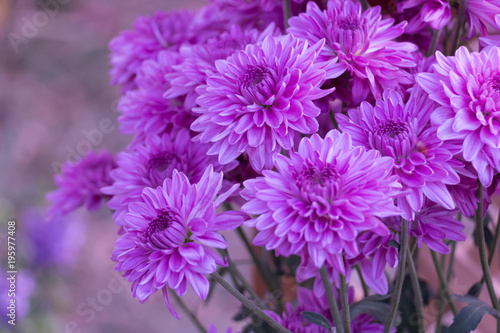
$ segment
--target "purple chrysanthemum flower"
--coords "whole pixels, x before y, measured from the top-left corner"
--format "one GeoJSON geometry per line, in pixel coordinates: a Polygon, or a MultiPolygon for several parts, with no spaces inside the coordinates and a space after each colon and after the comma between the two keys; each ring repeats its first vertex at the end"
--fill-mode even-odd
{"type": "Polygon", "coordinates": [[[170,133],[181,128],[189,128],[195,117],[192,112],[184,107],[184,102],[183,98],[176,98],[168,99],[163,97],[163,95],[170,85],[164,76],[172,72],[172,65],[180,63],[181,59],[178,53],[169,51],[161,51],[158,55],[156,60],[152,59],[144,61],[137,73],[135,81],[137,85],[137,89],[127,91],[125,95],[121,97],[118,106],[118,110],[122,113],[119,118],[121,132],[125,134],[135,135],[132,145],[142,142],[147,135],[155,134],[170,133]]]}
{"type": "Polygon", "coordinates": [[[337,69],[342,72],[348,71],[352,78],[352,101],[357,104],[366,99],[370,91],[376,99],[380,97],[383,91],[388,88],[398,89],[400,84],[412,84],[412,76],[404,69],[416,66],[410,53],[418,49],[414,44],[406,42],[397,42],[393,40],[403,34],[406,21],[393,26],[394,19],[382,19],[379,6],[362,11],[361,4],[350,1],[329,0],[327,10],[323,11],[313,2],[309,2],[306,13],[301,14],[297,17],[292,17],[289,21],[290,27],[287,31],[308,41],[312,44],[324,38],[326,41],[318,59],[323,60],[338,60],[337,69]]]}
{"type": "Polygon", "coordinates": [[[276,23],[277,27],[283,27],[283,14],[281,1],[277,0],[210,0],[218,9],[220,13],[229,19],[232,24],[238,25],[244,28],[256,28],[262,30],[272,22],[276,23]]]}
{"type": "Polygon", "coordinates": [[[110,74],[112,84],[117,84],[122,85],[122,93],[135,87],[134,79],[139,69],[144,61],[150,59],[156,60],[158,53],[163,50],[177,51],[180,45],[190,41],[194,38],[194,34],[190,26],[191,21],[193,20],[194,14],[186,11],[174,11],[167,13],[158,10],[154,15],[145,17],[139,17],[134,24],[134,30],[123,31],[108,44],[111,51],[111,58],[110,63],[112,67],[110,74]]]}
{"type": "Polygon", "coordinates": [[[391,158],[383,157],[375,150],[366,151],[363,147],[353,147],[349,133],[340,134],[337,130],[329,132],[323,140],[317,135],[301,140],[297,153],[292,152],[290,157],[276,154],[274,164],[277,171],[264,170],[262,177],[244,182],[245,187],[241,195],[249,201],[241,208],[244,212],[258,216],[247,222],[249,226],[254,227],[259,231],[253,244],[275,250],[277,255],[287,256],[300,253],[304,257],[310,257],[316,267],[320,269],[327,261],[338,271],[345,275],[345,269],[339,259],[343,253],[348,257],[356,257],[360,252],[355,238],[363,231],[370,230],[382,235],[387,234],[388,230],[378,218],[401,213],[393,206],[394,196],[401,187],[392,173],[393,162],[391,158]]]}
{"type": "Polygon", "coordinates": [[[398,250],[390,245],[390,240],[399,241],[399,235],[394,233],[387,235],[378,235],[370,231],[367,231],[358,237],[359,246],[362,250],[362,254],[358,258],[363,276],[364,280],[368,286],[379,294],[386,294],[388,291],[387,279],[384,273],[387,265],[394,268],[399,264],[399,257],[398,250]]]}
{"type": "Polygon", "coordinates": [[[476,29],[479,30],[480,35],[484,36],[488,35],[488,26],[492,27],[496,27],[496,20],[495,18],[496,14],[500,13],[500,0],[468,0],[466,3],[466,16],[469,22],[470,28],[468,39],[472,38],[476,33],[476,29]]]}
{"type": "Polygon", "coordinates": [[[474,52],[470,53],[465,47],[461,47],[457,51],[455,56],[444,57],[440,52],[436,53],[437,62],[434,66],[434,73],[423,73],[417,76],[417,80],[424,90],[429,94],[430,98],[441,105],[432,113],[431,122],[438,126],[437,136],[443,140],[458,140],[463,146],[463,156],[466,161],[470,161],[476,170],[481,183],[486,187],[490,186],[494,174],[500,171],[500,47],[494,47],[480,53],[474,52]]]}
{"type": "MultiPolygon", "coordinates": [[[[490,35],[487,37],[481,37],[479,38],[480,44],[484,47],[495,46],[500,47],[500,34],[496,34],[494,35],[490,35]]],[[[500,13],[496,15],[495,16],[495,23],[494,27],[495,27],[497,31],[500,31],[500,13]]]]}
{"type": "Polygon", "coordinates": [[[451,12],[450,5],[448,1],[438,0],[403,0],[398,5],[398,11],[403,11],[407,9],[416,7],[421,6],[419,10],[419,16],[421,21],[429,24],[433,29],[438,30],[442,28],[448,24],[451,18],[451,12]]]}
{"type": "MultiPolygon", "coordinates": [[[[482,37],[488,35],[488,25],[495,28],[495,15],[500,12],[500,2],[497,0],[468,0],[466,3],[466,17],[469,23],[470,28],[468,37],[469,39],[475,35],[478,29],[482,37]]],[[[398,9],[402,10],[415,7],[422,5],[420,9],[420,17],[422,21],[427,23],[434,29],[440,29],[447,25],[451,18],[450,4],[448,1],[438,0],[405,0],[398,5],[398,9]]]]}
{"type": "Polygon", "coordinates": [[[446,186],[458,184],[460,179],[453,167],[457,161],[453,160],[453,154],[449,151],[454,147],[447,147],[436,135],[436,129],[429,127],[430,114],[434,109],[434,104],[418,87],[412,90],[409,100],[405,103],[403,95],[392,90],[386,90],[383,95],[383,99],[377,99],[375,107],[364,101],[358,109],[348,111],[348,116],[340,114],[336,116],[340,130],[352,134],[353,144],[380,151],[383,156],[388,156],[394,159],[394,170],[407,194],[397,199],[397,206],[402,209],[404,218],[409,220],[423,207],[424,196],[448,209],[455,209],[455,203],[446,186]]]}
{"type": "Polygon", "coordinates": [[[91,211],[99,208],[106,196],[102,194],[100,189],[104,186],[111,185],[113,181],[110,175],[111,170],[115,168],[116,164],[113,156],[105,151],[99,153],[91,152],[84,157],[77,163],[68,162],[62,166],[62,173],[54,176],[54,181],[58,189],[51,192],[47,193],[46,198],[53,203],[48,211],[49,216],[64,215],[69,213],[81,206],[85,206],[87,210],[91,211]]]}
{"type": "Polygon", "coordinates": [[[220,163],[225,164],[234,160],[246,150],[252,166],[257,172],[265,168],[272,168],[272,155],[284,149],[292,149],[295,132],[310,134],[318,131],[318,123],[315,118],[321,111],[312,101],[329,94],[333,89],[321,91],[320,87],[327,75],[328,63],[316,63],[317,53],[323,45],[323,40],[311,46],[298,40],[292,34],[279,41],[271,36],[267,37],[261,45],[248,45],[245,50],[236,52],[226,60],[216,60],[217,71],[207,79],[207,85],[200,86],[197,91],[200,95],[196,100],[200,107],[193,110],[201,114],[192,124],[191,129],[201,133],[194,138],[204,143],[211,142],[210,155],[218,154],[220,163]]]}
{"type": "Polygon", "coordinates": [[[261,32],[256,29],[250,29],[242,30],[239,26],[233,25],[230,30],[217,37],[210,39],[204,44],[200,44],[181,47],[179,52],[183,62],[173,67],[174,71],[166,76],[172,86],[166,92],[164,96],[168,98],[174,98],[186,95],[186,107],[191,108],[196,106],[195,100],[198,96],[195,89],[200,85],[205,84],[207,77],[217,71],[215,64],[216,60],[225,59],[236,51],[244,49],[249,44],[255,44],[263,41],[266,36],[278,36],[279,33],[274,24],[270,24],[265,30],[261,32]]]}
{"type": "Polygon", "coordinates": [[[179,296],[185,294],[189,283],[198,297],[206,299],[209,289],[209,282],[205,275],[213,273],[216,269],[216,265],[226,265],[225,261],[211,248],[228,248],[224,239],[217,231],[234,229],[244,222],[244,213],[229,210],[217,215],[216,210],[239,185],[235,185],[227,192],[222,194],[214,201],[222,186],[222,174],[213,172],[211,164],[206,170],[198,183],[192,185],[187,176],[174,169],[172,178],[167,178],[161,187],[155,189],[147,187],[142,192],[142,201],[129,204],[129,212],[124,216],[126,233],[117,240],[112,259],[117,262],[115,269],[123,272],[123,276],[132,283],[133,296],[143,303],[157,290],[162,289],[168,308],[176,318],[180,317],[171,306],[168,297],[168,288],[173,289],[179,296]]]}
{"type": "Polygon", "coordinates": [[[71,220],[59,216],[49,220],[45,219],[41,210],[33,207],[23,211],[20,220],[24,221],[21,226],[23,230],[23,247],[22,252],[25,256],[30,268],[46,268],[53,269],[59,267],[63,269],[76,265],[78,261],[76,259],[79,250],[86,238],[86,221],[80,218],[71,216],[71,220]]]}
{"type": "MultiPolygon", "coordinates": [[[[191,141],[190,135],[187,129],[180,129],[173,138],[168,134],[148,136],[144,143],[135,147],[134,151],[119,153],[117,157],[118,168],[111,172],[111,176],[114,181],[112,185],[102,189],[103,193],[111,195],[112,199],[108,202],[108,206],[115,211],[114,218],[117,225],[123,225],[123,216],[127,211],[129,203],[140,201],[142,190],[146,187],[155,188],[162,185],[165,179],[171,177],[174,169],[181,172],[193,183],[199,182],[208,164],[214,164],[216,171],[221,171],[222,167],[212,157],[205,155],[208,149],[207,145],[191,141]]],[[[236,165],[234,163],[223,169],[229,170],[236,165]]]]}
{"type": "MultiPolygon", "coordinates": [[[[408,234],[416,239],[419,248],[423,242],[431,249],[440,253],[448,253],[450,248],[443,242],[445,239],[457,241],[462,241],[466,239],[465,235],[463,232],[464,226],[455,217],[458,211],[454,210],[447,210],[440,206],[428,200],[425,200],[423,208],[416,214],[414,219],[409,222],[409,230],[408,234]]],[[[401,227],[401,217],[390,217],[385,220],[386,224],[391,226],[391,228],[399,232],[401,227]]]]}
{"type": "MultiPolygon", "coordinates": [[[[397,235],[393,232],[382,235],[379,235],[370,231],[364,231],[357,236],[358,246],[358,254],[354,256],[348,256],[345,252],[335,265],[324,264],[331,283],[338,287],[340,286],[340,279],[338,267],[344,267],[344,273],[347,283],[351,281],[352,269],[356,264],[360,265],[364,280],[367,286],[377,293],[382,295],[388,293],[388,283],[385,274],[385,268],[388,264],[393,268],[397,266],[398,262],[398,253],[396,249],[390,246],[389,241],[392,239],[397,239],[397,235]]],[[[296,278],[298,282],[303,282],[312,278],[316,278],[313,285],[313,291],[319,297],[325,294],[324,284],[319,276],[319,271],[312,259],[304,252],[301,257],[301,263],[296,272],[296,278]]]]}
{"type": "MultiPolygon", "coordinates": [[[[295,309],[290,302],[286,306],[286,310],[281,316],[271,311],[264,311],[278,322],[293,333],[329,333],[327,329],[312,323],[305,319],[301,313],[304,311],[311,311],[320,314],[325,317],[331,326],[335,327],[328,304],[326,295],[319,297],[312,292],[300,286],[297,291],[298,302],[295,309]]],[[[374,318],[366,314],[361,314],[352,320],[351,325],[351,332],[356,333],[382,333],[385,325],[374,322],[374,318]]],[[[354,298],[354,291],[351,287],[348,291],[348,296],[349,302],[353,302],[354,298]]],[[[396,328],[391,328],[391,333],[395,332],[396,328]]]]}

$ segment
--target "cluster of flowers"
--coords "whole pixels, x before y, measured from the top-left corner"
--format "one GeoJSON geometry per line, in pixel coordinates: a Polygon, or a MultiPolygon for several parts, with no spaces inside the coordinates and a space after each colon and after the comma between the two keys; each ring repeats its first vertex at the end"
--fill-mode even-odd
{"type": "MultiPolygon", "coordinates": [[[[215,250],[228,248],[220,232],[246,226],[256,231],[253,243],[284,257],[299,256],[301,261],[296,276],[298,282],[314,279],[313,289],[298,289],[298,306],[287,305],[285,313],[270,313],[271,317],[293,332],[328,332],[299,316],[302,311],[320,312],[333,324],[319,271],[324,266],[332,283],[338,286],[340,275],[350,281],[352,268],[359,264],[365,282],[375,293],[384,294],[389,290],[384,268],[398,266],[398,247],[401,237],[409,237],[441,254],[450,251],[444,240],[464,241],[465,237],[458,213],[470,218],[478,208],[478,187],[484,188],[485,208],[496,186],[500,170],[500,40],[487,36],[487,28],[500,29],[500,1],[494,0],[467,0],[465,9],[442,0],[397,0],[397,10],[349,0],[310,1],[293,0],[290,5],[291,17],[283,19],[283,4],[277,0],[216,0],[196,12],[160,12],[137,19],[133,30],[125,31],[110,42],[112,83],[121,86],[122,95],[118,106],[121,132],[134,137],[129,146],[115,158],[108,153],[90,154],[79,163],[67,165],[56,179],[59,189],[49,194],[55,213],[67,213],[82,204],[93,210],[106,198],[120,233],[112,259],[117,262],[116,267],[132,285],[133,296],[143,302],[160,289],[173,316],[179,317],[169,302],[169,289],[180,296],[191,286],[198,297],[205,300],[210,288],[208,276],[229,262],[215,250]],[[480,32],[480,52],[470,52],[465,46],[455,50],[449,41],[468,26],[468,39],[480,32]],[[465,13],[464,22],[452,15],[450,5],[465,13]],[[408,235],[401,235],[402,219],[409,222],[408,235]]],[[[352,332],[381,332],[384,326],[365,313],[352,321],[352,332]]]]}

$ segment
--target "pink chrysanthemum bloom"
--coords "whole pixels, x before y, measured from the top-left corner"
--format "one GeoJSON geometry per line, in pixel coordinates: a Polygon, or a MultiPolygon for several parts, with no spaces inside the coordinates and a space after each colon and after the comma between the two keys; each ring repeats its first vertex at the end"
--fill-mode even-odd
{"type": "MultiPolygon", "coordinates": [[[[495,27],[495,15],[500,12],[500,2],[497,0],[468,0],[466,4],[466,17],[469,23],[470,28],[468,37],[469,39],[475,35],[478,29],[481,36],[488,36],[488,26],[495,27]]],[[[427,23],[434,29],[440,29],[449,23],[451,17],[450,2],[441,0],[405,0],[398,5],[398,9],[401,10],[412,8],[422,5],[420,9],[420,17],[422,21],[427,23]]],[[[459,1],[455,2],[459,6],[459,1]]]]}
{"type": "Polygon", "coordinates": [[[394,19],[382,19],[379,6],[372,7],[363,12],[360,3],[355,3],[349,0],[329,0],[327,9],[323,12],[314,2],[309,2],[306,13],[302,13],[297,17],[292,17],[289,21],[290,26],[287,31],[313,44],[324,38],[326,41],[318,59],[323,61],[332,59],[338,61],[337,69],[343,72],[348,71],[353,80],[352,85],[352,98],[354,103],[357,104],[366,99],[370,91],[376,99],[380,97],[383,91],[388,88],[398,89],[401,84],[412,84],[412,76],[404,69],[416,66],[411,53],[418,48],[413,44],[406,42],[397,42],[393,40],[402,35],[406,22],[393,25],[394,19]]]}
{"type": "Polygon", "coordinates": [[[496,0],[468,0],[466,3],[466,16],[469,22],[470,28],[468,38],[472,38],[476,33],[478,29],[481,36],[488,36],[488,26],[492,27],[496,27],[496,21],[495,16],[500,13],[500,1],[496,0]]]}
{"type": "MultiPolygon", "coordinates": [[[[354,256],[348,256],[345,252],[340,260],[335,266],[326,263],[325,267],[331,283],[340,288],[340,279],[338,267],[344,267],[344,273],[347,283],[349,283],[352,275],[352,269],[356,264],[360,265],[364,280],[367,286],[377,293],[382,295],[388,293],[388,283],[385,274],[385,268],[388,264],[393,268],[397,266],[398,262],[398,253],[396,249],[390,246],[389,240],[393,239],[397,240],[397,236],[393,232],[382,235],[369,231],[364,231],[357,236],[358,246],[359,252],[354,256]]],[[[313,287],[314,293],[319,297],[325,294],[324,284],[319,276],[319,271],[312,259],[307,253],[302,253],[300,266],[296,269],[296,278],[298,282],[303,282],[315,277],[313,287]]]]}
{"type": "MultiPolygon", "coordinates": [[[[445,254],[449,252],[449,248],[443,241],[447,239],[457,241],[464,241],[466,238],[463,232],[464,226],[455,217],[458,211],[454,210],[447,210],[440,206],[428,200],[425,200],[423,208],[416,214],[414,219],[409,222],[409,235],[413,236],[417,241],[419,249],[423,242],[431,249],[437,252],[445,254]]],[[[384,220],[386,224],[396,231],[400,232],[401,224],[401,217],[391,217],[384,220]]]]}
{"type": "Polygon", "coordinates": [[[293,35],[289,35],[279,41],[271,36],[267,37],[261,45],[248,45],[245,50],[236,52],[226,60],[216,60],[217,71],[207,79],[207,84],[196,89],[200,95],[196,100],[200,107],[193,110],[201,114],[192,124],[191,129],[201,133],[194,138],[204,143],[211,142],[210,155],[218,154],[220,163],[225,164],[234,160],[242,153],[247,151],[252,167],[257,171],[267,168],[272,168],[272,155],[279,152],[283,149],[292,149],[295,132],[310,134],[318,131],[318,123],[315,118],[321,111],[312,101],[331,93],[333,89],[321,91],[320,87],[327,75],[328,63],[316,63],[317,53],[323,45],[323,40],[311,46],[298,40],[293,35]]]}
{"type": "Polygon", "coordinates": [[[203,300],[208,296],[209,282],[205,275],[213,273],[218,265],[226,266],[226,262],[211,248],[228,248],[224,239],[217,231],[234,229],[243,223],[245,215],[240,212],[228,211],[217,215],[216,210],[238,185],[234,185],[228,192],[221,194],[214,200],[222,187],[222,174],[213,172],[211,164],[206,170],[198,183],[192,185],[185,175],[174,170],[171,179],[167,178],[160,188],[145,188],[142,193],[142,202],[130,203],[129,212],[124,216],[126,233],[117,240],[112,259],[117,262],[114,270],[123,272],[123,276],[132,283],[133,296],[143,303],[157,290],[162,289],[168,308],[175,317],[180,318],[170,304],[168,296],[168,288],[173,289],[180,296],[186,293],[189,283],[197,296],[203,300]]]}
{"type": "Polygon", "coordinates": [[[436,135],[436,129],[429,127],[430,114],[434,109],[434,103],[418,87],[412,90],[409,100],[405,102],[403,94],[390,90],[386,90],[383,95],[383,99],[377,99],[375,107],[364,101],[358,109],[348,111],[348,115],[337,114],[336,118],[342,131],[347,132],[352,136],[353,144],[380,151],[382,155],[391,157],[394,161],[394,173],[403,185],[406,195],[397,199],[397,206],[402,209],[404,218],[410,220],[422,208],[424,199],[426,197],[448,209],[455,209],[454,201],[446,186],[458,184],[460,179],[453,167],[456,163],[450,150],[436,135]]]}
{"type": "Polygon", "coordinates": [[[272,22],[276,23],[277,27],[283,28],[283,17],[282,2],[278,0],[210,0],[216,7],[222,15],[229,18],[230,22],[245,28],[256,28],[262,30],[272,22]]]}
{"type": "Polygon", "coordinates": [[[388,291],[388,286],[387,279],[385,275],[385,269],[387,265],[394,268],[399,264],[399,255],[398,250],[390,245],[390,240],[399,241],[399,234],[379,235],[370,231],[367,231],[358,237],[359,246],[362,250],[362,254],[357,258],[359,261],[364,280],[369,287],[379,294],[386,294],[388,291]]]}
{"type": "Polygon", "coordinates": [[[459,140],[463,147],[463,156],[466,161],[470,161],[476,170],[481,183],[486,187],[490,186],[494,174],[500,172],[500,47],[493,47],[486,51],[479,53],[475,52],[469,53],[466,47],[461,47],[457,51],[455,56],[444,57],[440,52],[436,52],[437,62],[432,73],[423,73],[417,76],[417,80],[422,88],[429,94],[430,98],[440,105],[432,114],[431,121],[438,126],[437,136],[443,140],[459,140]]]}
{"type": "Polygon", "coordinates": [[[184,100],[180,98],[167,99],[162,96],[170,86],[165,77],[167,74],[172,72],[172,65],[180,63],[180,57],[177,53],[169,51],[161,51],[158,55],[156,60],[145,60],[138,72],[135,81],[137,85],[137,89],[128,91],[125,95],[121,97],[118,106],[118,110],[122,113],[118,118],[121,125],[120,129],[122,133],[130,135],[135,135],[132,145],[143,141],[147,135],[160,134],[183,128],[189,128],[195,117],[191,110],[187,110],[184,106],[184,100]]]}
{"type": "Polygon", "coordinates": [[[123,31],[108,44],[111,51],[110,62],[112,68],[110,72],[111,79],[111,83],[122,85],[122,92],[135,88],[134,78],[137,72],[145,60],[151,59],[155,60],[159,52],[163,50],[177,51],[180,45],[193,39],[194,34],[190,26],[191,21],[193,20],[194,14],[186,11],[174,11],[167,13],[158,10],[154,15],[145,17],[139,17],[134,24],[134,30],[123,31]]]}
{"type": "MultiPolygon", "coordinates": [[[[301,313],[304,311],[311,311],[323,315],[332,327],[335,327],[328,304],[326,295],[319,297],[312,292],[300,286],[297,291],[298,302],[296,307],[294,308],[291,303],[287,303],[286,310],[281,316],[271,311],[264,311],[278,322],[293,333],[329,333],[327,329],[310,322],[304,318],[301,313]]],[[[385,325],[375,322],[374,318],[366,314],[357,315],[351,322],[351,333],[382,333],[385,325]]],[[[353,302],[354,298],[354,291],[351,287],[348,291],[348,296],[349,302],[353,302]]],[[[391,328],[390,332],[394,333],[397,329],[391,328]]]]}
{"type": "Polygon", "coordinates": [[[392,175],[393,159],[382,156],[375,150],[366,151],[363,147],[353,147],[349,133],[340,134],[337,130],[329,132],[323,140],[317,135],[301,140],[297,153],[292,151],[290,157],[276,154],[274,164],[277,171],[265,170],[262,177],[244,182],[244,189],[241,194],[248,202],[241,208],[244,212],[258,216],[247,222],[248,226],[255,227],[258,231],[253,244],[275,250],[277,255],[288,256],[294,254],[310,257],[316,267],[320,268],[327,262],[344,275],[345,271],[339,255],[354,257],[360,254],[356,238],[363,231],[370,230],[382,235],[388,234],[388,230],[378,217],[392,216],[401,213],[393,204],[394,196],[401,187],[396,177],[392,175]]]}
{"type": "MultiPolygon", "coordinates": [[[[487,37],[480,37],[479,39],[480,43],[483,47],[487,47],[494,46],[500,47],[500,34],[493,34],[495,35],[490,35],[487,37]]],[[[500,13],[496,15],[495,16],[495,23],[494,28],[495,26],[496,30],[500,32],[500,13]]]]}
{"type": "Polygon", "coordinates": [[[432,29],[438,30],[442,28],[448,24],[451,18],[451,12],[450,5],[448,1],[438,0],[403,0],[398,5],[398,11],[402,12],[407,9],[416,7],[421,6],[419,9],[419,16],[421,21],[429,24],[432,29]]]}
{"type": "Polygon", "coordinates": [[[274,24],[270,24],[265,30],[261,32],[256,29],[250,29],[242,30],[239,26],[233,25],[229,32],[224,33],[218,37],[210,39],[204,44],[200,44],[181,47],[179,52],[182,62],[174,67],[174,71],[166,76],[171,86],[166,92],[164,96],[168,98],[174,98],[186,95],[186,107],[191,108],[196,106],[195,100],[198,96],[196,89],[199,85],[206,84],[207,77],[217,71],[215,64],[216,60],[225,59],[236,51],[244,49],[249,44],[255,44],[263,41],[266,36],[278,36],[279,33],[274,24]]]}
{"type": "Polygon", "coordinates": [[[83,206],[90,211],[98,209],[107,196],[101,193],[101,187],[110,185],[113,181],[110,175],[111,170],[115,168],[116,164],[113,156],[104,150],[100,153],[91,152],[84,157],[78,162],[68,162],[63,165],[62,169],[62,173],[54,176],[54,183],[59,188],[46,194],[46,198],[53,203],[48,211],[49,216],[65,215],[73,211],[79,207],[83,206]]]}
{"type": "MultiPolygon", "coordinates": [[[[162,185],[165,179],[171,177],[173,170],[181,172],[193,183],[199,182],[208,164],[215,164],[215,171],[222,171],[222,167],[212,158],[206,155],[208,149],[207,145],[191,142],[191,138],[187,129],[181,129],[173,136],[166,134],[161,136],[155,135],[148,136],[144,143],[136,146],[134,151],[118,153],[117,160],[118,167],[110,173],[114,181],[111,185],[103,188],[102,192],[113,197],[108,203],[109,207],[115,211],[113,216],[117,225],[123,226],[123,216],[127,211],[130,203],[139,201],[144,187],[150,187],[155,188],[162,185]]],[[[223,169],[228,170],[235,167],[235,163],[223,169]]]]}

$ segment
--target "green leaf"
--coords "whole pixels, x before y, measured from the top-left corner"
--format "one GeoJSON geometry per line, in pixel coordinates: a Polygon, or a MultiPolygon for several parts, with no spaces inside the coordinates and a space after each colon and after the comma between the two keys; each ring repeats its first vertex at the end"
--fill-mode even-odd
{"type": "Polygon", "coordinates": [[[316,325],[324,328],[330,331],[331,329],[331,325],[329,321],[322,315],[321,314],[309,311],[304,311],[300,313],[303,317],[303,318],[312,323],[316,325]]]}
{"type": "Polygon", "coordinates": [[[391,239],[388,243],[388,245],[399,250],[400,245],[393,239],[391,239]]]}
{"type": "Polygon", "coordinates": [[[375,318],[379,323],[385,323],[390,312],[390,306],[389,304],[376,301],[367,297],[359,302],[353,303],[350,307],[350,312],[351,320],[353,320],[358,316],[362,314],[367,314],[375,318]]]}
{"type": "Polygon", "coordinates": [[[472,285],[470,289],[468,290],[467,295],[469,295],[473,297],[478,297],[481,292],[483,284],[482,285],[481,281],[472,285]]]}
{"type": "Polygon", "coordinates": [[[452,324],[448,329],[448,333],[468,333],[476,329],[485,314],[490,314],[500,320],[500,312],[494,309],[490,306],[478,299],[469,295],[459,296],[461,295],[452,295],[455,299],[461,302],[467,303],[468,305],[460,310],[458,314],[456,315],[452,324]]]}

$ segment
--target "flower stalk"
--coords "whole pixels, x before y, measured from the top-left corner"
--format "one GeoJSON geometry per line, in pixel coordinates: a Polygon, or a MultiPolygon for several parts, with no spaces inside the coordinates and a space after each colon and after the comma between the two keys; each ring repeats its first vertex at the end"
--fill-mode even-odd
{"type": "Polygon", "coordinates": [[[425,330],[424,323],[423,306],[424,306],[420,287],[418,278],[418,274],[415,265],[412,254],[408,247],[407,251],[407,255],[410,278],[413,290],[413,294],[415,299],[415,303],[417,314],[417,318],[418,332],[423,333],[425,330]]]}
{"type": "Polygon", "coordinates": [[[350,313],[348,295],[348,290],[346,281],[346,277],[342,274],[339,274],[340,286],[340,297],[342,312],[342,319],[344,330],[345,333],[351,333],[350,313]]]}
{"type": "Polygon", "coordinates": [[[399,260],[399,265],[398,272],[395,289],[394,290],[391,301],[391,310],[384,329],[384,333],[389,333],[395,321],[398,311],[399,303],[401,296],[405,273],[407,256],[408,240],[408,221],[402,218],[402,223],[400,235],[399,260]]]}
{"type": "MultiPolygon", "coordinates": [[[[486,252],[486,245],[484,232],[483,209],[483,187],[482,183],[478,180],[477,196],[479,199],[478,206],[475,217],[476,221],[476,234],[478,243],[479,253],[481,265],[483,271],[483,275],[493,307],[497,310],[500,310],[500,305],[494,289],[489,268],[488,259],[486,252]]],[[[497,321],[497,332],[500,332],[500,321],[497,321]]]]}
{"type": "Polygon", "coordinates": [[[337,333],[343,333],[344,331],[341,317],[338,309],[337,304],[333,291],[325,266],[323,266],[320,270],[321,279],[325,288],[326,293],[330,308],[331,315],[334,321],[337,333]]]}
{"type": "Polygon", "coordinates": [[[249,300],[231,285],[216,272],[210,274],[216,281],[236,298],[249,310],[279,332],[282,333],[292,333],[264,312],[258,307],[249,300]]]}

